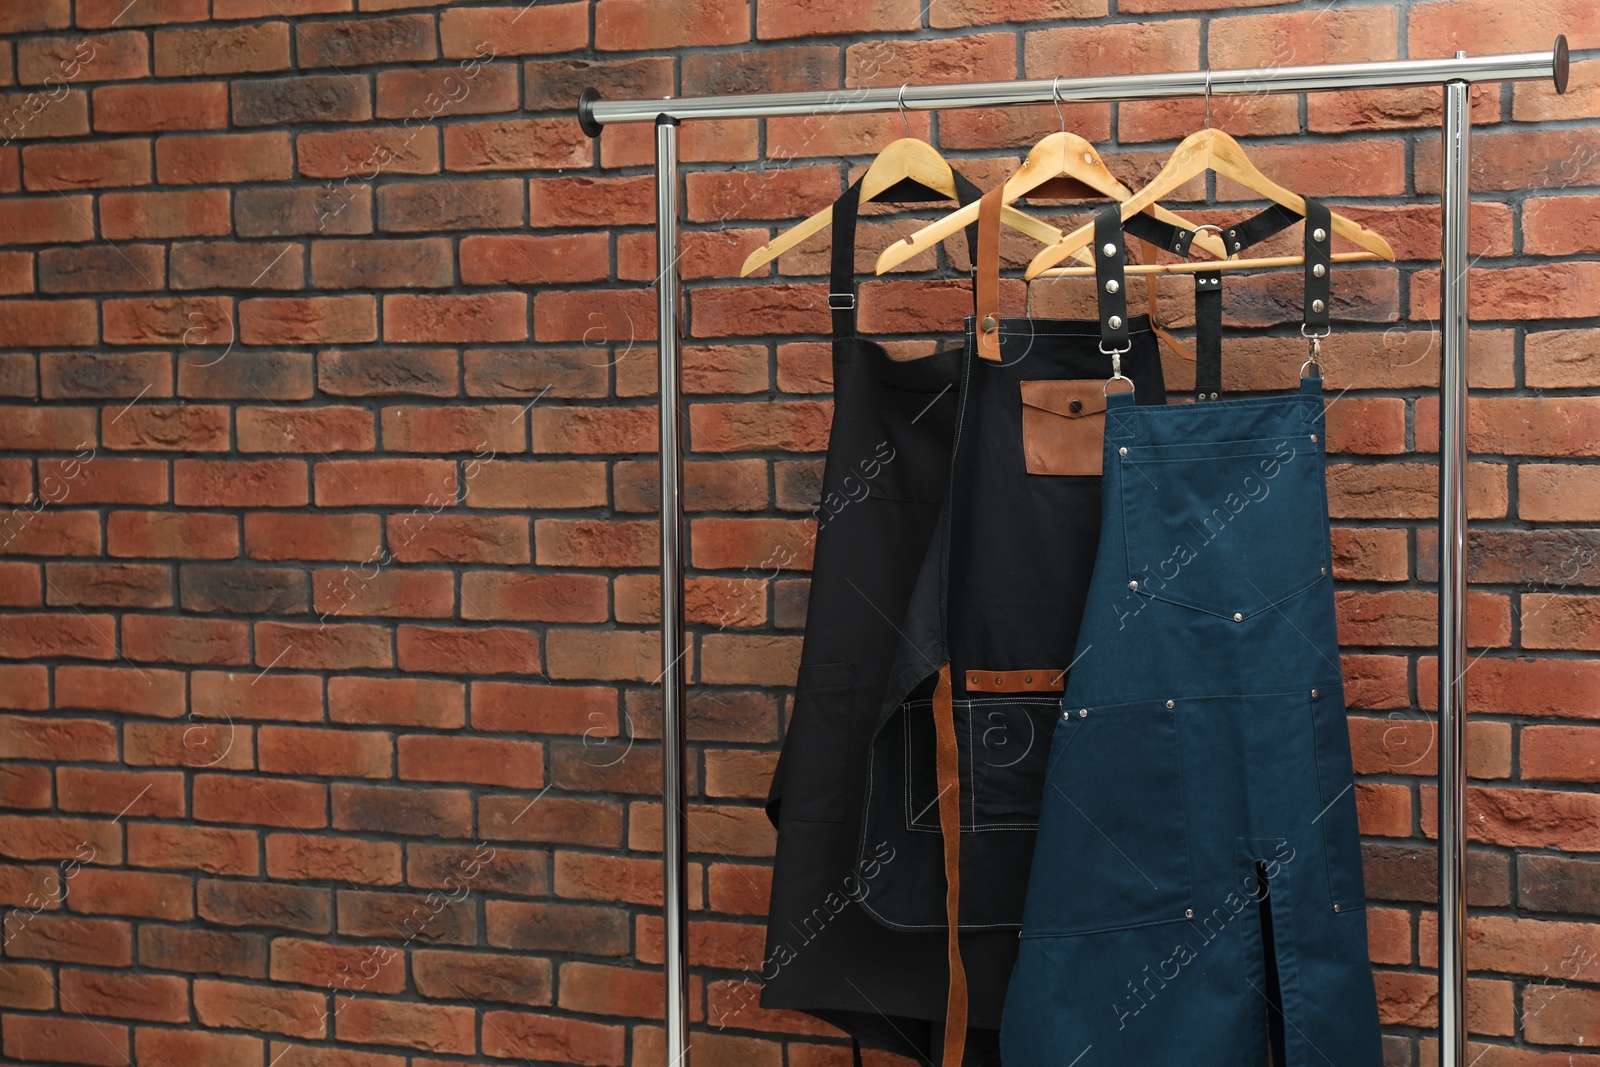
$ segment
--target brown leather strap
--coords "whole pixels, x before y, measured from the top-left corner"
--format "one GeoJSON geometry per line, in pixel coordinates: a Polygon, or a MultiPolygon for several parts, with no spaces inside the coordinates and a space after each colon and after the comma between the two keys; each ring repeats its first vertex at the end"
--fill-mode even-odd
{"type": "Polygon", "coordinates": [[[988,671],[972,668],[967,671],[967,690],[968,694],[988,692],[1060,692],[1064,690],[1065,670],[1053,669],[994,671],[988,671]]]}
{"type": "MultiPolygon", "coordinates": [[[[1157,281],[1159,275],[1151,274],[1146,276],[1148,308],[1149,318],[1152,330],[1165,345],[1177,356],[1194,363],[1196,358],[1181,341],[1163,327],[1159,321],[1158,308],[1157,281]]],[[[1129,244],[1130,259],[1138,255],[1133,251],[1136,246],[1129,244]]],[[[1134,259],[1140,261],[1142,257],[1134,259]]]]}
{"type": "Polygon", "coordinates": [[[999,308],[999,263],[1000,223],[1004,185],[989,190],[980,200],[975,284],[977,348],[980,357],[992,361],[1000,361],[999,308]]]}
{"type": "Polygon", "coordinates": [[[940,790],[938,800],[947,888],[946,903],[948,930],[947,950],[949,969],[949,982],[942,1067],[960,1067],[963,1059],[968,1015],[968,993],[959,940],[959,880],[960,813],[959,758],[953,719],[952,684],[949,663],[940,668],[932,703],[936,736],[936,773],[940,790]]]}

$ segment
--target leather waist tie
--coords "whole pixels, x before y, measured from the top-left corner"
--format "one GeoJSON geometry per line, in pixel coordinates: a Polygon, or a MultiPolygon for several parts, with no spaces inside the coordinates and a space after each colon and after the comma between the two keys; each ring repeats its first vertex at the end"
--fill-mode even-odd
{"type": "Polygon", "coordinates": [[[959,905],[960,795],[959,756],[954,728],[951,673],[948,662],[940,668],[932,702],[936,739],[936,769],[940,825],[943,843],[948,931],[947,951],[950,975],[945,1024],[943,1067],[960,1067],[963,1058],[968,1016],[968,993],[959,940],[959,905]]]}

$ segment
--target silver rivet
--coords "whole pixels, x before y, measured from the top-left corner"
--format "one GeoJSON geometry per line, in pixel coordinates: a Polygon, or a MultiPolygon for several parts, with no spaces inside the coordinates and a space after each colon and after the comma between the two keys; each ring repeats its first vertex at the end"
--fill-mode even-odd
{"type": "Polygon", "coordinates": [[[1228,234],[1230,237],[1236,235],[1236,231],[1237,230],[1233,229],[1228,230],[1228,234]]]}
{"type": "Polygon", "coordinates": [[[1079,714],[1080,718],[1087,717],[1088,713],[1088,709],[1084,708],[1079,708],[1079,714]]]}
{"type": "Polygon", "coordinates": [[[1126,446],[1119,447],[1119,455],[1125,456],[1128,454],[1128,450],[1126,446]]]}
{"type": "Polygon", "coordinates": [[[1105,286],[1106,292],[1114,294],[1120,290],[1120,285],[1114,278],[1106,282],[1105,286]]]}
{"type": "Polygon", "coordinates": [[[1314,443],[1318,440],[1318,436],[1315,434],[1310,434],[1310,441],[1314,443]]]}
{"type": "Polygon", "coordinates": [[[1194,910],[1191,908],[1187,908],[1185,911],[1185,918],[1193,918],[1194,914],[1194,910]]]}
{"type": "Polygon", "coordinates": [[[1320,263],[1313,266],[1313,276],[1320,278],[1326,275],[1326,267],[1320,263]]]}
{"type": "Polygon", "coordinates": [[[1066,710],[1062,710],[1062,718],[1065,720],[1070,719],[1070,712],[1066,710]]]}
{"type": "Polygon", "coordinates": [[[1315,700],[1318,696],[1318,690],[1314,688],[1311,692],[1311,697],[1315,700]]]}
{"type": "Polygon", "coordinates": [[[1113,330],[1121,329],[1123,325],[1122,317],[1114,315],[1109,318],[1108,323],[1109,327],[1113,330]]]}
{"type": "Polygon", "coordinates": [[[1129,582],[1129,586],[1130,590],[1138,590],[1138,582],[1135,580],[1129,582]]]}
{"type": "Polygon", "coordinates": [[[1210,399],[1214,400],[1218,399],[1218,393],[1213,391],[1210,395],[1210,399]]]}
{"type": "Polygon", "coordinates": [[[1324,301],[1320,299],[1315,299],[1312,304],[1312,310],[1315,312],[1322,312],[1325,307],[1324,301]]]}
{"type": "Polygon", "coordinates": [[[1339,913],[1341,910],[1341,905],[1336,903],[1333,908],[1335,913],[1339,913]]]}
{"type": "Polygon", "coordinates": [[[1181,240],[1174,240],[1173,248],[1175,251],[1181,249],[1181,240]]]}
{"type": "Polygon", "coordinates": [[[1169,710],[1175,708],[1175,701],[1170,699],[1166,702],[1166,706],[1169,710]]]}
{"type": "Polygon", "coordinates": [[[1239,242],[1233,242],[1233,249],[1236,251],[1240,250],[1242,246],[1239,242]]]}
{"type": "Polygon", "coordinates": [[[1322,566],[1321,571],[1321,575],[1326,577],[1327,572],[1327,568],[1322,566]]]}
{"type": "Polygon", "coordinates": [[[1313,240],[1319,242],[1325,240],[1327,236],[1326,231],[1319,227],[1313,230],[1313,240]]]}
{"type": "Polygon", "coordinates": [[[1242,622],[1244,617],[1241,613],[1234,613],[1233,620],[1237,623],[1242,622]]]}
{"type": "Polygon", "coordinates": [[[1114,244],[1108,242],[1103,246],[1102,251],[1103,255],[1107,257],[1113,256],[1116,252],[1116,248],[1114,244]]]}

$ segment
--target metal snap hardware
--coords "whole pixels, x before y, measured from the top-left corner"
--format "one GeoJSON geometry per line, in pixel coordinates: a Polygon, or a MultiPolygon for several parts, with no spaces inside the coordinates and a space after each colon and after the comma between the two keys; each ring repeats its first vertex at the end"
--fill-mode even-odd
{"type": "Polygon", "coordinates": [[[1242,622],[1244,617],[1243,617],[1242,613],[1235,613],[1233,616],[1233,620],[1237,623],[1242,622]]]}
{"type": "Polygon", "coordinates": [[[1327,235],[1326,231],[1322,228],[1319,227],[1314,229],[1312,237],[1314,241],[1320,242],[1326,239],[1327,235]]]}
{"type": "Polygon", "coordinates": [[[1236,229],[1229,229],[1227,232],[1229,237],[1236,236],[1236,229]]]}
{"type": "Polygon", "coordinates": [[[1313,276],[1320,278],[1326,275],[1326,267],[1320,263],[1313,266],[1313,276]]]}
{"type": "Polygon", "coordinates": [[[1106,282],[1105,286],[1106,292],[1114,294],[1119,291],[1120,287],[1119,283],[1115,279],[1111,279],[1106,282]]]}
{"type": "Polygon", "coordinates": [[[1218,399],[1219,394],[1216,392],[1212,392],[1210,395],[1210,399],[1214,400],[1218,399]]]}
{"type": "Polygon", "coordinates": [[[1025,684],[1030,684],[1034,681],[1032,676],[1025,676],[1025,684]]]}
{"type": "Polygon", "coordinates": [[[1109,327],[1113,330],[1121,329],[1123,325],[1123,321],[1121,317],[1113,314],[1108,320],[1109,327]]]}
{"type": "Polygon", "coordinates": [[[1310,694],[1313,699],[1316,699],[1318,696],[1318,689],[1312,689],[1310,694]]]}
{"type": "Polygon", "coordinates": [[[982,330],[987,333],[995,330],[998,324],[996,318],[992,315],[986,315],[983,319],[981,323],[982,330]]]}
{"type": "Polygon", "coordinates": [[[1114,255],[1116,251],[1115,244],[1107,242],[1102,248],[1102,252],[1106,257],[1110,257],[1114,255]]]}
{"type": "Polygon", "coordinates": [[[1087,708],[1079,708],[1079,714],[1080,718],[1086,717],[1089,713],[1087,708]]]}
{"type": "Polygon", "coordinates": [[[1194,914],[1194,908],[1186,908],[1185,911],[1185,918],[1193,918],[1194,914]]]}
{"type": "Polygon", "coordinates": [[[1062,712],[1062,717],[1065,721],[1070,719],[1070,712],[1064,709],[1062,712]]]}
{"type": "Polygon", "coordinates": [[[1069,404],[1069,411],[1076,413],[1082,411],[1082,401],[1078,399],[1073,399],[1069,404]]]}
{"type": "Polygon", "coordinates": [[[1166,701],[1166,706],[1169,710],[1175,708],[1175,701],[1170,699],[1166,701]]]}
{"type": "Polygon", "coordinates": [[[977,675],[970,676],[969,684],[975,686],[979,684],[980,680],[977,675]]]}
{"type": "Polygon", "coordinates": [[[997,686],[1003,685],[1003,676],[997,675],[994,680],[994,684],[997,686]]]}
{"type": "Polygon", "coordinates": [[[1322,576],[1326,576],[1327,572],[1327,568],[1323,566],[1320,570],[1322,576]]]}
{"type": "Polygon", "coordinates": [[[1311,434],[1309,438],[1311,442],[1315,442],[1318,440],[1318,436],[1315,434],[1311,434]]]}
{"type": "Polygon", "coordinates": [[[1336,903],[1333,907],[1334,913],[1339,913],[1341,910],[1341,905],[1336,903]]]}
{"type": "Polygon", "coordinates": [[[1126,446],[1119,447],[1119,455],[1125,456],[1128,454],[1128,450],[1126,446]]]}
{"type": "Polygon", "coordinates": [[[1129,586],[1130,590],[1138,590],[1138,582],[1135,580],[1129,582],[1129,586]]]}
{"type": "Polygon", "coordinates": [[[1312,302],[1312,310],[1315,312],[1320,312],[1324,310],[1326,304],[1321,299],[1317,299],[1312,302]]]}

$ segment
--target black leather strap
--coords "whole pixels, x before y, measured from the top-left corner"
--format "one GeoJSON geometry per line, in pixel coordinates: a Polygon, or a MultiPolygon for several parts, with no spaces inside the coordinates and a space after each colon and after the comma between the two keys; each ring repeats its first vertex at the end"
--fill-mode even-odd
{"type": "Polygon", "coordinates": [[[1126,258],[1120,203],[1112,203],[1097,213],[1094,222],[1094,254],[1102,350],[1126,350],[1130,347],[1124,266],[1126,258]]]}
{"type": "Polygon", "coordinates": [[[1330,329],[1331,277],[1331,212],[1327,206],[1306,196],[1304,255],[1305,304],[1303,312],[1306,334],[1325,334],[1330,329]]]}
{"type": "MultiPolygon", "coordinates": [[[[855,336],[857,295],[855,264],[856,236],[861,179],[857,179],[833,205],[831,264],[828,304],[832,312],[832,328],[835,339],[855,336]]],[[[877,198],[876,202],[908,203],[939,202],[947,199],[911,182],[904,182],[877,198]]],[[[982,195],[981,190],[960,174],[952,171],[958,204],[964,206],[976,202],[982,195]]],[[[975,220],[966,230],[969,254],[975,261],[979,228],[975,220]]]]}
{"type": "Polygon", "coordinates": [[[1222,322],[1221,271],[1195,273],[1196,365],[1195,389],[1197,400],[1217,400],[1222,389],[1221,354],[1221,328],[1222,322]]]}

